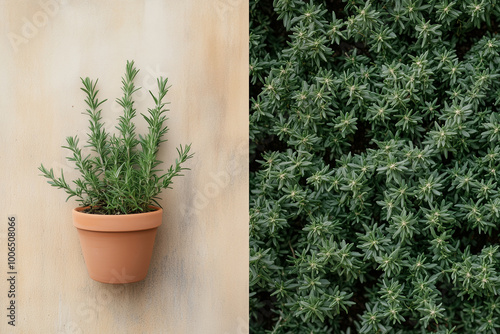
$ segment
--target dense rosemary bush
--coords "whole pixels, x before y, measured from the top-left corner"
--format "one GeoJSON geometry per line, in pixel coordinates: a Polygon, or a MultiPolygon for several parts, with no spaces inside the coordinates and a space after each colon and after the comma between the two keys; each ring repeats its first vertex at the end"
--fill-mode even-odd
{"type": "Polygon", "coordinates": [[[153,204],[160,206],[157,200],[161,191],[170,187],[173,177],[182,175],[181,171],[189,169],[181,166],[194,155],[189,154],[191,144],[177,149],[179,155],[174,164],[165,172],[159,169],[162,162],[156,158],[160,143],[167,141],[163,137],[169,130],[164,124],[167,119],[164,99],[168,91],[167,78],[157,78],[158,92],[156,96],[149,91],[156,105],[145,114],[141,114],[148,124],[148,134],[136,136],[136,127],[133,120],[136,115],[132,94],[138,90],[133,82],[138,72],[133,62],[127,62],[125,75],[122,79],[123,96],[116,101],[123,109],[123,113],[118,120],[118,135],[107,133],[101,115],[101,105],[107,100],[99,101],[98,97],[97,82],[87,78],[81,79],[86,97],[85,101],[88,107],[86,111],[90,123],[87,143],[93,153],[84,153],[79,146],[79,140],[77,136],[67,138],[67,146],[62,146],[73,154],[66,159],[73,163],[82,176],[73,181],[77,188],[73,188],[66,182],[62,169],[60,178],[55,176],[52,167],[49,171],[42,164],[39,168],[43,176],[49,179],[48,183],[55,187],[62,189],[69,195],[67,199],[74,197],[84,206],[90,206],[89,213],[113,214],[126,214],[148,212],[153,204]]]}
{"type": "Polygon", "coordinates": [[[250,2],[251,160],[250,195],[250,288],[251,332],[259,333],[495,333],[500,327],[500,253],[499,249],[500,199],[497,180],[500,169],[500,114],[500,38],[496,35],[500,6],[496,1],[462,0],[347,1],[255,0],[250,2]]]}

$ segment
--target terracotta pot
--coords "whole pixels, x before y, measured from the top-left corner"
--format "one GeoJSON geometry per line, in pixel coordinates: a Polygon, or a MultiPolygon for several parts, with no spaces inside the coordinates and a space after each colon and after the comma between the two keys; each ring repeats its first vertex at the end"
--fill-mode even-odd
{"type": "Polygon", "coordinates": [[[73,210],[73,222],[78,231],[82,249],[89,276],[93,279],[100,282],[117,284],[137,282],[145,278],[147,274],[152,253],[157,227],[161,225],[163,210],[157,207],[152,207],[155,211],[143,213],[124,215],[104,215],[83,213],[84,207],[80,207],[73,210]]]}

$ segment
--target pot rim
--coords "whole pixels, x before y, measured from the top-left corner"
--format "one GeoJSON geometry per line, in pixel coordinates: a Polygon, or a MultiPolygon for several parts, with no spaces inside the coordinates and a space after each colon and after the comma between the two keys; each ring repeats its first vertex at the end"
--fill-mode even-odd
{"type": "Polygon", "coordinates": [[[72,210],[73,224],[77,229],[100,232],[128,232],[146,230],[156,228],[162,224],[162,220],[163,212],[162,208],[154,206],[149,206],[157,210],[144,213],[140,213],[120,215],[107,215],[83,213],[82,211],[90,206],[78,207],[72,210]]]}

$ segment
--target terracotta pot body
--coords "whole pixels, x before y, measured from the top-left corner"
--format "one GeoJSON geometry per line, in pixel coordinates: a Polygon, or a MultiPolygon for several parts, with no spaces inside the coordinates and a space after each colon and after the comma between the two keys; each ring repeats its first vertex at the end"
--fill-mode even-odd
{"type": "Polygon", "coordinates": [[[157,227],[161,225],[163,212],[161,208],[154,207],[155,211],[144,213],[125,215],[103,215],[82,213],[86,208],[79,207],[73,210],[73,222],[78,231],[82,249],[89,276],[94,280],[104,283],[120,284],[136,282],[144,279],[147,274],[152,254],[157,227]]]}

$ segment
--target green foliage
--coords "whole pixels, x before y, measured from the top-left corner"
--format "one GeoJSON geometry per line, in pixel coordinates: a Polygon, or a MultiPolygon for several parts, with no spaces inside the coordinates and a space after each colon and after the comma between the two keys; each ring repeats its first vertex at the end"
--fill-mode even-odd
{"type": "Polygon", "coordinates": [[[55,187],[62,189],[69,195],[67,199],[75,196],[82,206],[90,206],[89,213],[114,214],[124,214],[148,212],[153,204],[160,206],[157,201],[162,190],[170,187],[173,177],[182,176],[182,171],[189,169],[181,166],[194,155],[189,153],[191,145],[180,146],[177,150],[179,155],[174,164],[165,172],[160,169],[161,161],[156,158],[160,143],[167,141],[163,138],[169,128],[164,124],[167,119],[164,99],[168,91],[167,79],[157,78],[158,96],[149,91],[155,104],[146,114],[141,114],[148,124],[148,133],[144,136],[136,134],[133,120],[136,115],[132,95],[140,88],[136,88],[133,81],[139,71],[134,66],[133,62],[127,62],[125,75],[122,79],[123,96],[115,101],[123,108],[123,113],[118,119],[118,135],[106,132],[101,113],[101,106],[106,100],[98,100],[97,80],[93,81],[88,78],[81,79],[86,97],[85,101],[88,107],[85,113],[89,118],[89,133],[86,147],[90,147],[91,153],[84,153],[79,146],[79,140],[77,136],[67,138],[67,146],[62,146],[71,152],[71,156],[67,157],[68,161],[74,163],[81,176],[73,182],[76,187],[72,187],[66,182],[62,169],[60,177],[56,177],[52,168],[49,170],[42,164],[39,168],[43,176],[49,179],[48,183],[55,187]]]}
{"type": "Polygon", "coordinates": [[[343,1],[253,0],[250,4],[250,137],[251,165],[250,188],[250,316],[252,333],[496,333],[499,327],[500,251],[500,197],[497,177],[500,165],[500,96],[500,38],[496,35],[500,6],[496,1],[450,0],[343,1]]]}

